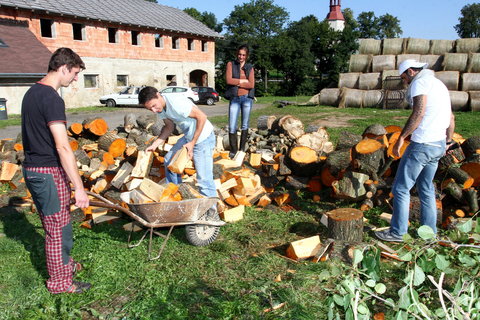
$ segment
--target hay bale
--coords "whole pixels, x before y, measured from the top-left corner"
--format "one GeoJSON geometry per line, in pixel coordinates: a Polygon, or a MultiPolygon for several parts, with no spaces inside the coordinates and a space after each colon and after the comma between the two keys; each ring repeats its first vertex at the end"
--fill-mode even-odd
{"type": "Polygon", "coordinates": [[[320,98],[320,93],[313,95],[307,102],[307,105],[312,105],[310,104],[318,105],[320,104],[319,100],[320,98]]]}
{"type": "Polygon", "coordinates": [[[446,53],[447,53],[455,52],[455,40],[431,40],[430,48],[430,52],[428,53],[435,55],[442,55],[446,53]]]}
{"type": "Polygon", "coordinates": [[[396,56],[394,55],[376,55],[378,56],[373,56],[372,61],[372,72],[380,72],[386,70],[390,70],[395,69],[396,61],[396,56]]]}
{"type": "Polygon", "coordinates": [[[359,53],[361,54],[365,54],[380,55],[382,51],[381,48],[381,40],[371,39],[359,39],[359,53]]]}
{"type": "Polygon", "coordinates": [[[358,89],[359,81],[359,76],[362,74],[358,72],[352,72],[348,73],[340,73],[339,78],[338,84],[338,88],[344,88],[342,87],[350,88],[354,88],[358,89]]]}
{"type": "Polygon", "coordinates": [[[480,72],[480,53],[469,53],[467,69],[468,74],[469,73],[475,73],[480,72]]]}
{"type": "Polygon", "coordinates": [[[367,90],[380,89],[382,84],[381,79],[381,75],[378,71],[378,73],[365,73],[360,75],[359,78],[358,85],[359,83],[358,88],[362,90],[367,90]]]}
{"type": "Polygon", "coordinates": [[[362,104],[363,107],[377,107],[381,105],[382,103],[382,91],[380,90],[368,90],[364,92],[362,104]]]}
{"type": "Polygon", "coordinates": [[[459,53],[473,53],[480,52],[480,38],[465,38],[461,39],[457,39],[456,42],[456,52],[459,53]]]}
{"type": "Polygon", "coordinates": [[[398,69],[398,66],[404,61],[408,59],[413,59],[417,61],[419,61],[421,56],[420,54],[402,54],[397,56],[396,69],[398,69]]]}
{"type": "Polygon", "coordinates": [[[473,111],[480,111],[480,91],[470,91],[468,92],[469,96],[469,100],[470,110],[473,111]]]}
{"type": "Polygon", "coordinates": [[[402,81],[400,77],[399,78],[398,70],[384,70],[382,73],[382,89],[387,90],[399,90],[404,89],[404,86],[402,81]],[[387,79],[387,77],[394,77],[396,78],[391,78],[387,79]]]}
{"type": "Polygon", "coordinates": [[[420,54],[425,55],[423,54],[428,54],[430,50],[430,40],[425,39],[411,38],[407,38],[406,43],[406,49],[405,53],[408,54],[420,54]]]}
{"type": "Polygon", "coordinates": [[[340,97],[340,93],[341,89],[337,88],[323,88],[319,94],[319,104],[322,105],[329,106],[333,106],[337,107],[339,103],[340,97]]]}
{"type": "Polygon", "coordinates": [[[455,71],[464,72],[467,70],[468,60],[468,54],[466,53],[447,53],[444,55],[443,66],[443,70],[446,71],[455,71]]]}
{"type": "Polygon", "coordinates": [[[469,94],[467,92],[461,91],[449,91],[450,95],[451,102],[451,106],[453,111],[468,111],[469,94]]]}
{"type": "Polygon", "coordinates": [[[383,46],[382,54],[385,55],[396,55],[403,54],[405,50],[405,39],[403,38],[392,38],[388,39],[383,39],[383,46]]]}
{"type": "Polygon", "coordinates": [[[442,81],[448,89],[448,90],[457,91],[459,87],[459,83],[460,73],[457,71],[438,71],[440,72],[435,72],[435,77],[442,81]]]}
{"type": "Polygon", "coordinates": [[[351,55],[349,63],[349,72],[360,72],[365,73],[369,72],[371,68],[372,56],[373,55],[363,55],[359,54],[357,55],[351,55]]]}
{"type": "Polygon", "coordinates": [[[476,91],[480,90],[480,73],[463,73],[461,77],[462,77],[462,91],[476,91]]]}
{"type": "Polygon", "coordinates": [[[363,99],[364,91],[362,90],[346,88],[341,88],[339,107],[340,108],[362,108],[363,99]]]}
{"type": "Polygon", "coordinates": [[[436,71],[441,71],[442,69],[443,55],[422,55],[420,58],[420,62],[424,62],[428,63],[428,68],[433,70],[436,71]]]}

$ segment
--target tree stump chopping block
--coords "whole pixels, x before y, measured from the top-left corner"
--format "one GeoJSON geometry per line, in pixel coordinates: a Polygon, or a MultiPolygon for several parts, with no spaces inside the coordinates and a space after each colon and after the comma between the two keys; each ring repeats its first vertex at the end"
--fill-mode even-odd
{"type": "Polygon", "coordinates": [[[328,219],[329,238],[350,242],[361,242],[363,239],[363,212],[360,210],[352,208],[338,208],[340,209],[335,209],[327,213],[328,219]]]}

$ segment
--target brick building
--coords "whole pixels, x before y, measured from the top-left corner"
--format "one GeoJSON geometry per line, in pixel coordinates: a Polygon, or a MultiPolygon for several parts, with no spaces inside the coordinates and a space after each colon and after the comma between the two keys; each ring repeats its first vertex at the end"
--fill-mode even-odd
{"type": "Polygon", "coordinates": [[[60,1],[48,0],[0,0],[0,98],[6,98],[9,113],[19,113],[21,101],[26,90],[46,73],[48,58],[50,53],[61,47],[70,47],[81,56],[86,64],[86,69],[81,74],[78,81],[67,88],[62,88],[60,93],[64,98],[68,107],[77,107],[99,104],[99,96],[117,91],[128,85],[151,85],[160,89],[173,82],[183,86],[204,85],[214,86],[215,40],[221,36],[181,10],[142,0],[64,0],[60,1]]]}

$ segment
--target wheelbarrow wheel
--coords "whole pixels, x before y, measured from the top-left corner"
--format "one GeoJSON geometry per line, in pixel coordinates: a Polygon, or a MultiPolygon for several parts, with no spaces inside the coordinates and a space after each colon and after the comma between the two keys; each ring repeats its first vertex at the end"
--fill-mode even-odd
{"type": "MultiPolygon", "coordinates": [[[[217,237],[221,228],[217,226],[197,225],[187,225],[186,228],[186,237],[189,242],[190,243],[195,246],[206,246],[213,242],[217,237]]],[[[199,220],[215,221],[219,221],[220,219],[217,211],[213,209],[209,209],[199,220]]]]}

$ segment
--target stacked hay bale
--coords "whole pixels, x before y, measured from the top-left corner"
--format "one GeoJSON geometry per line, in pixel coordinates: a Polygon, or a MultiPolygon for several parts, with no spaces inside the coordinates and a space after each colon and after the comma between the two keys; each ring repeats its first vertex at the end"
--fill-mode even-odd
{"type": "MultiPolygon", "coordinates": [[[[339,74],[338,88],[322,89],[316,100],[320,104],[342,107],[373,107],[384,106],[385,99],[395,95],[395,100],[402,100],[405,95],[404,87],[401,80],[392,81],[391,76],[398,76],[398,65],[406,59],[415,59],[429,64],[428,68],[434,71],[437,78],[449,88],[453,111],[480,111],[480,38],[449,40],[433,40],[410,38],[394,38],[380,40],[372,39],[360,39],[358,54],[352,55],[349,62],[349,72],[339,74]]],[[[407,101],[401,101],[397,107],[402,108],[407,107],[407,101]]]]}

